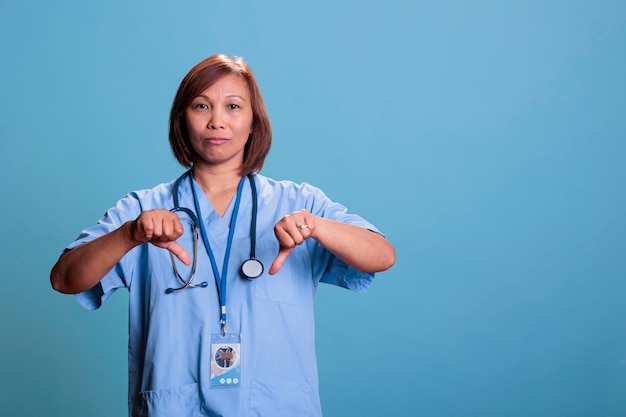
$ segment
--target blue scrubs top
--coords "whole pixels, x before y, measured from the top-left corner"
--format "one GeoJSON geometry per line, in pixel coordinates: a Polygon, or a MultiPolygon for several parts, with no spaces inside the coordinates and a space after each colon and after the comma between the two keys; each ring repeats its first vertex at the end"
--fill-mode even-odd
{"type": "MultiPolygon", "coordinates": [[[[326,282],[358,292],[366,291],[375,275],[361,272],[348,266],[313,239],[308,239],[291,253],[281,270],[272,277],[267,272],[279,249],[272,227],[284,216],[304,208],[318,216],[357,225],[378,232],[373,225],[326,197],[321,190],[310,185],[275,180],[259,175],[254,175],[258,191],[258,209],[256,255],[266,267],[264,273],[255,280],[243,279],[239,271],[242,262],[250,257],[250,225],[252,213],[250,181],[245,181],[229,261],[227,283],[228,332],[241,336],[241,382],[239,387],[220,388],[209,385],[211,360],[210,343],[211,335],[220,333],[219,300],[210,261],[200,237],[195,283],[208,281],[206,288],[189,288],[166,295],[166,288],[182,286],[173,271],[169,252],[150,244],[143,244],[133,249],[93,288],[77,295],[78,302],[88,309],[97,309],[117,288],[126,287],[129,293],[129,416],[321,416],[314,335],[314,296],[319,282],[326,282]]],[[[173,181],[148,190],[133,192],[118,202],[96,225],[85,230],[67,250],[114,230],[127,221],[136,219],[142,211],[159,208],[172,209],[173,181]]],[[[198,197],[209,240],[221,273],[234,199],[223,218],[217,214],[204,194],[200,192],[198,197]]],[[[185,179],[179,189],[180,206],[194,210],[194,202],[189,180],[185,179]]],[[[191,233],[186,233],[178,240],[192,256],[191,233]]],[[[181,267],[181,275],[187,278],[187,270],[181,267]]]]}

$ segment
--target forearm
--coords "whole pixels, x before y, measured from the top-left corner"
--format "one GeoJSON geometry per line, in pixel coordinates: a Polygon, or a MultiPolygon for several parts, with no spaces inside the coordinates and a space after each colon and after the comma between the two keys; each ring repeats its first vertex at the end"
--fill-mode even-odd
{"type": "Polygon", "coordinates": [[[315,226],[312,237],[318,241],[326,248],[350,266],[364,272],[379,272],[390,268],[395,262],[395,249],[381,234],[357,226],[323,218],[316,217],[315,226]]]}
{"type": "Polygon", "coordinates": [[[63,254],[52,269],[50,279],[53,288],[61,293],[74,294],[90,289],[100,281],[122,258],[125,254],[140,243],[132,239],[130,231],[130,222],[127,222],[116,230],[77,247],[63,254]]]}

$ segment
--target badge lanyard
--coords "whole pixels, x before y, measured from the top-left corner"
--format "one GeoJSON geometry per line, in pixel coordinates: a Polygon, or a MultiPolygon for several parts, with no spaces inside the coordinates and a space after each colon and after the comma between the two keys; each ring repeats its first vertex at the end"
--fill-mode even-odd
{"type": "Polygon", "coordinates": [[[235,203],[230,223],[230,228],[223,263],[222,274],[220,275],[214,255],[209,242],[205,227],[195,186],[192,175],[190,175],[195,206],[197,215],[199,219],[201,235],[208,255],[209,256],[216,283],[220,305],[220,318],[222,334],[226,336],[226,329],[227,315],[226,311],[227,283],[227,270],[231,247],[235,229],[237,216],[241,198],[245,177],[242,177],[238,186],[235,203]]]}

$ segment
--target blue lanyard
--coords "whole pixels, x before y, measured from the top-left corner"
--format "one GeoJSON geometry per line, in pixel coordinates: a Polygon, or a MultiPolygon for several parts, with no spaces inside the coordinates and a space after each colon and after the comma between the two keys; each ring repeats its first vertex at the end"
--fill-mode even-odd
{"type": "Polygon", "coordinates": [[[237,216],[241,198],[245,177],[242,177],[238,186],[235,203],[230,223],[230,227],[221,275],[220,275],[215,258],[208,239],[193,179],[193,174],[190,174],[190,180],[196,211],[200,225],[200,231],[208,256],[209,256],[216,283],[220,305],[220,317],[222,332],[225,336],[226,332],[226,327],[227,315],[226,310],[227,290],[227,270],[231,247],[235,229],[237,216]]]}

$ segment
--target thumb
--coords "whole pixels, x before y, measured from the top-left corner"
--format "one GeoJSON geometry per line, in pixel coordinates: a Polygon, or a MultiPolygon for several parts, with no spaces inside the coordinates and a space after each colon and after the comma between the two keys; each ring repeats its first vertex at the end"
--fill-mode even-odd
{"type": "Polygon", "coordinates": [[[176,241],[174,241],[162,247],[166,249],[179,259],[183,263],[188,266],[191,264],[191,259],[189,255],[183,247],[179,245],[176,241]]]}
{"type": "Polygon", "coordinates": [[[294,248],[281,247],[269,270],[269,274],[272,275],[276,274],[282,267],[285,261],[290,254],[294,248]]]}

